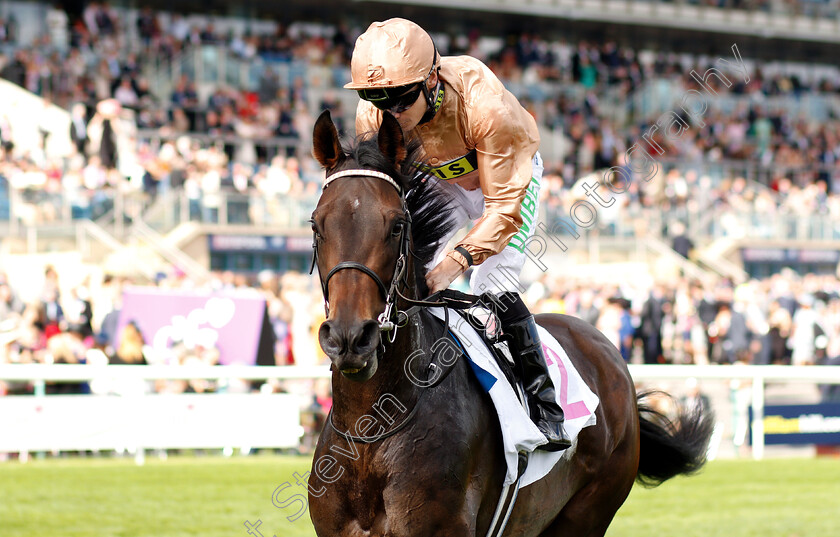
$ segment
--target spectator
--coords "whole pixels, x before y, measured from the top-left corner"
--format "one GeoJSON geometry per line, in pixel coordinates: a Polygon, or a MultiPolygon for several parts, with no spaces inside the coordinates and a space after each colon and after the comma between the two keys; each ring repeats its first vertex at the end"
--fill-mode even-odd
{"type": "Polygon", "coordinates": [[[70,300],[65,303],[64,318],[67,330],[79,335],[83,340],[93,336],[92,319],[92,307],[89,297],[89,290],[85,284],[72,288],[70,300]]]}
{"type": "Polygon", "coordinates": [[[94,21],[98,34],[104,36],[114,36],[117,32],[117,20],[115,15],[107,2],[102,2],[97,7],[94,13],[94,21]]]}
{"type": "Polygon", "coordinates": [[[589,290],[583,290],[580,294],[580,301],[577,308],[577,316],[582,319],[594,325],[596,324],[600,314],[599,310],[594,303],[594,294],[589,290]]]}
{"type": "Polygon", "coordinates": [[[701,412],[705,415],[710,416],[712,411],[712,407],[710,399],[701,389],[698,381],[695,377],[691,377],[685,380],[686,394],[680,398],[681,403],[687,408],[693,409],[696,411],[701,412]]]}
{"type": "Polygon", "coordinates": [[[138,326],[132,320],[125,325],[122,331],[117,349],[113,356],[109,359],[109,363],[114,364],[143,365],[147,364],[146,354],[147,350],[143,336],[138,326]]]}
{"type": "Polygon", "coordinates": [[[43,313],[43,327],[45,336],[47,340],[62,332],[62,327],[65,320],[63,310],[59,301],[58,288],[48,288],[45,292],[43,302],[41,306],[43,313]]]}
{"type": "Polygon", "coordinates": [[[600,313],[595,325],[617,349],[621,349],[622,310],[616,300],[611,297],[600,311],[600,313]]]}
{"type": "Polygon", "coordinates": [[[626,298],[612,296],[608,299],[606,304],[601,310],[596,326],[616,347],[627,364],[630,362],[632,355],[632,342],[634,329],[629,311],[630,307],[630,303],[626,298]]]}
{"type": "Polygon", "coordinates": [[[674,222],[672,226],[672,249],[684,258],[688,259],[691,251],[694,247],[693,243],[686,235],[686,226],[681,222],[674,222]]]}
{"type": "Polygon", "coordinates": [[[267,66],[264,71],[259,81],[258,95],[260,103],[269,103],[274,102],[280,89],[279,78],[271,66],[267,66]]]}
{"type": "Polygon", "coordinates": [[[779,300],[774,300],[769,304],[768,315],[769,330],[767,337],[767,343],[769,354],[769,363],[777,365],[785,365],[790,364],[791,360],[790,350],[788,347],[788,339],[791,333],[792,323],[792,319],[790,314],[786,309],[781,306],[779,300]]]}
{"type": "Polygon", "coordinates": [[[148,49],[151,47],[153,40],[159,37],[160,31],[157,14],[148,6],[144,6],[138,15],[137,22],[137,27],[138,33],[145,48],[148,49]]]}
{"type": "Polygon", "coordinates": [[[740,361],[750,363],[752,359],[746,359],[749,348],[750,336],[745,317],[741,312],[733,311],[731,304],[727,301],[721,301],[718,305],[718,313],[712,326],[716,333],[718,344],[715,348],[717,352],[713,353],[713,360],[717,363],[731,364],[740,361]]]}
{"type": "Polygon", "coordinates": [[[190,31],[190,26],[184,16],[176,12],[172,17],[168,32],[175,41],[181,43],[185,42],[190,31]]]}
{"type": "Polygon", "coordinates": [[[664,318],[664,304],[665,300],[664,293],[662,286],[655,285],[643,306],[640,318],[639,335],[642,341],[644,350],[644,363],[649,364],[664,363],[662,340],[662,325],[664,318]]]}
{"type": "Polygon", "coordinates": [[[819,326],[817,315],[813,308],[815,303],[814,297],[809,294],[804,294],[799,297],[799,307],[792,319],[791,335],[788,343],[791,350],[791,360],[793,365],[813,365],[815,362],[817,330],[822,330],[819,326]]]}
{"type": "Polygon", "coordinates": [[[48,30],[51,44],[57,49],[62,52],[66,51],[69,44],[69,19],[61,4],[55,4],[52,8],[47,10],[45,20],[48,30]]]}
{"type": "Polygon", "coordinates": [[[94,129],[99,135],[95,138],[99,144],[96,153],[99,158],[99,165],[107,171],[116,168],[119,156],[118,153],[117,136],[119,135],[119,116],[122,106],[116,99],[108,99],[98,103],[96,113],[90,123],[89,130],[94,129]]]}
{"type": "Polygon", "coordinates": [[[172,93],[170,101],[173,106],[184,108],[185,107],[194,107],[198,105],[198,96],[193,82],[186,75],[182,75],[179,79],[172,93]]]}
{"type": "Polygon", "coordinates": [[[631,308],[631,302],[625,298],[620,297],[613,300],[621,310],[620,315],[619,342],[620,342],[619,349],[622,357],[626,363],[630,363],[632,356],[633,342],[633,338],[635,330],[630,312],[631,308]]]}
{"type": "Polygon", "coordinates": [[[23,303],[9,284],[4,274],[0,272],[0,331],[9,330],[17,324],[17,321],[23,311],[24,307],[23,303]]]}
{"type": "Polygon", "coordinates": [[[46,340],[44,329],[46,323],[43,309],[39,303],[34,302],[27,305],[23,312],[16,339],[18,354],[17,361],[21,363],[31,363],[43,360],[43,351],[46,347],[46,340]]]}
{"type": "Polygon", "coordinates": [[[123,283],[120,278],[115,278],[110,275],[106,275],[103,279],[102,286],[104,294],[104,299],[101,304],[101,311],[105,312],[101,319],[99,332],[96,336],[97,343],[105,349],[105,354],[110,356],[114,354],[114,350],[118,345],[117,334],[119,319],[122,308],[122,297],[123,283]]]}
{"type": "Polygon", "coordinates": [[[5,66],[0,73],[0,77],[1,77],[16,85],[23,87],[25,84],[27,69],[26,65],[28,60],[27,52],[23,50],[17,50],[12,61],[5,66]]]}
{"type": "Polygon", "coordinates": [[[139,103],[139,98],[130,78],[125,75],[120,81],[119,86],[113,91],[114,99],[117,101],[124,107],[136,107],[139,103]]]}
{"type": "Polygon", "coordinates": [[[70,132],[70,138],[78,154],[84,157],[85,161],[87,160],[87,149],[88,141],[86,115],[86,108],[84,104],[80,103],[75,103],[71,109],[70,132]]]}

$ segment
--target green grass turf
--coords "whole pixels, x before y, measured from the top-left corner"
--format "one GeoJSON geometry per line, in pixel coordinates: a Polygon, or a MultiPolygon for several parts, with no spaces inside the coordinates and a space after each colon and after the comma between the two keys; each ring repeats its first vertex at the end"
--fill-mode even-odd
{"type": "Polygon", "coordinates": [[[645,489],[636,485],[611,526],[607,537],[672,535],[684,537],[840,537],[840,459],[816,459],[775,459],[762,461],[742,460],[715,461],[708,464],[700,474],[692,477],[677,477],[654,489],[645,489]]]}
{"type": "MultiPolygon", "coordinates": [[[[283,509],[272,506],[272,492],[287,481],[293,485],[278,493],[281,502],[301,490],[291,474],[308,470],[309,458],[264,456],[223,458],[178,456],[163,462],[150,457],[144,467],[135,466],[131,459],[58,459],[36,460],[24,465],[14,462],[0,463],[0,536],[9,537],[64,536],[68,537],[143,536],[168,537],[248,535],[244,522],[262,520],[260,530],[265,537],[310,537],[314,535],[307,513],[294,523],[286,520],[300,504],[293,504],[283,509]]],[[[677,478],[652,491],[636,487],[617,516],[608,537],[655,537],[669,535],[684,537],[837,537],[840,533],[840,459],[798,460],[718,461],[709,464],[701,475],[690,478],[677,478]]]]}

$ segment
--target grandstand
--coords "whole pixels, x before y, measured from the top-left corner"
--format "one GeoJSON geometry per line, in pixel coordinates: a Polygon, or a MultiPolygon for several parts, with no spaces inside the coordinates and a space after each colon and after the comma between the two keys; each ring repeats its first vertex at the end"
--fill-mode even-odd
{"type": "MultiPolygon", "coordinates": [[[[443,54],[470,54],[485,61],[538,120],[546,169],[541,216],[548,246],[527,269],[529,303],[538,311],[567,313],[587,319],[612,338],[630,363],[815,365],[840,358],[840,74],[840,8],[836,0],[537,0],[518,2],[504,0],[309,2],[274,2],[171,2],[70,2],[64,11],[45,3],[13,1],[0,3],[0,103],[0,164],[0,363],[89,363],[325,365],[315,337],[324,312],[318,284],[307,275],[311,260],[310,215],[319,196],[323,173],[310,155],[312,125],[320,110],[331,109],[344,136],[353,137],[356,94],[344,90],[354,38],[373,20],[401,14],[426,26],[443,54]],[[136,284],[168,297],[236,290],[239,301],[262,300],[250,356],[237,356],[217,339],[161,341],[148,329],[132,342],[123,337],[125,302],[136,284]],[[642,143],[657,172],[615,188],[626,151],[642,143]],[[587,181],[613,193],[596,205],[583,186],[587,181]],[[573,213],[578,202],[590,203],[594,222],[573,213]],[[682,125],[680,137],[665,128],[682,125]]],[[[322,379],[299,384],[271,381],[263,390],[298,392],[306,409],[324,409],[329,397],[322,379]]],[[[742,380],[710,389],[717,405],[744,420],[750,387],[742,380]]],[[[142,389],[168,393],[221,391],[219,380],[163,379],[142,389]]],[[[835,390],[808,387],[769,387],[780,400],[810,402],[838,397],[835,390]]],[[[33,393],[38,384],[0,378],[0,394],[33,393]]],[[[729,421],[730,456],[743,451],[743,432],[729,421]]],[[[260,384],[241,382],[228,389],[248,392],[260,384]]],[[[49,391],[78,391],[55,383],[49,391]]]]}

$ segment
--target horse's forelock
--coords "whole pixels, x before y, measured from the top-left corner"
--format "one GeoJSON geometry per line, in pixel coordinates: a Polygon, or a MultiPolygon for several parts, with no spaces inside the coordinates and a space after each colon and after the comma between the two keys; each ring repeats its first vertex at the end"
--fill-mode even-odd
{"type": "Polygon", "coordinates": [[[360,141],[349,151],[349,155],[360,167],[388,174],[406,191],[410,190],[413,186],[417,172],[415,163],[424,161],[422,145],[419,140],[410,141],[406,145],[406,158],[399,165],[389,160],[380,150],[375,138],[367,138],[360,141]]]}

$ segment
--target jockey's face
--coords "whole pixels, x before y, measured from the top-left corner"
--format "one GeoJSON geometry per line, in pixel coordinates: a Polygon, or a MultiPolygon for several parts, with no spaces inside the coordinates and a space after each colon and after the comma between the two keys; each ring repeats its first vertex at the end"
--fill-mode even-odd
{"type": "MultiPolygon", "coordinates": [[[[415,128],[423,117],[427,110],[427,103],[424,93],[420,92],[417,99],[411,107],[401,112],[393,113],[394,116],[398,121],[404,132],[408,132],[415,128]]],[[[437,74],[433,72],[427,80],[427,87],[433,89],[437,83],[437,74]]]]}

